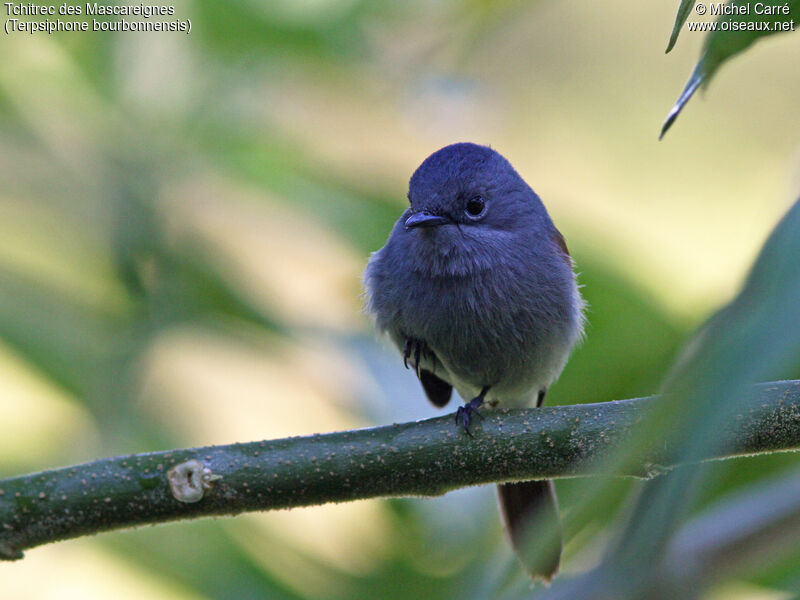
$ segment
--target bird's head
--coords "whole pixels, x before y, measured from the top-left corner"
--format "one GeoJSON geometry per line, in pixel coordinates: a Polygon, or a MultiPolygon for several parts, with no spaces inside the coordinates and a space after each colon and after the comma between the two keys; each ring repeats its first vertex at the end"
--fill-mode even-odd
{"type": "Polygon", "coordinates": [[[514,245],[535,243],[536,234],[548,237],[553,227],[545,209],[538,197],[505,158],[491,148],[471,143],[457,143],[438,150],[426,159],[411,177],[408,196],[410,205],[400,222],[419,255],[428,255],[439,264],[446,257],[453,262],[448,269],[468,270],[472,267],[489,266],[490,259],[499,253],[518,252],[514,245]]]}
{"type": "Polygon", "coordinates": [[[447,225],[469,228],[489,228],[512,231],[515,227],[529,225],[526,220],[540,216],[546,217],[546,213],[538,198],[507,160],[491,148],[471,143],[457,143],[443,148],[429,156],[412,175],[409,186],[410,213],[405,222],[406,228],[429,229],[447,225]]]}

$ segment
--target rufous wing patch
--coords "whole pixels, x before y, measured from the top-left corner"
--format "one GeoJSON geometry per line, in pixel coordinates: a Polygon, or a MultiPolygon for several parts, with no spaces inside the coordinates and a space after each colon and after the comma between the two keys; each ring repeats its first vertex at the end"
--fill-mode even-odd
{"type": "Polygon", "coordinates": [[[552,238],[556,245],[563,253],[564,258],[567,263],[572,267],[572,260],[565,240],[562,234],[558,230],[554,228],[552,234],[552,238]]]}

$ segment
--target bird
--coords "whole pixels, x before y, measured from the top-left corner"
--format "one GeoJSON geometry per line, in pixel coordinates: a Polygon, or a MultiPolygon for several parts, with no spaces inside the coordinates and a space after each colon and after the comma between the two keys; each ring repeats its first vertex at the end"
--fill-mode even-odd
{"type": "MultiPolygon", "coordinates": [[[[429,401],[440,409],[448,404],[454,388],[466,403],[455,412],[455,422],[467,435],[482,407],[524,408],[541,406],[550,385],[557,379],[584,330],[584,307],[572,260],[563,236],[553,223],[542,201],[506,158],[490,147],[464,141],[443,147],[427,157],[409,178],[408,207],[393,226],[385,245],[370,256],[364,272],[365,309],[379,333],[387,336],[400,352],[405,366],[414,370],[429,401]]],[[[532,578],[549,581],[559,569],[562,541],[557,501],[552,480],[498,483],[498,507],[510,542],[532,578]],[[550,532],[535,552],[530,552],[531,539],[528,530],[531,524],[546,524],[550,532]]]]}

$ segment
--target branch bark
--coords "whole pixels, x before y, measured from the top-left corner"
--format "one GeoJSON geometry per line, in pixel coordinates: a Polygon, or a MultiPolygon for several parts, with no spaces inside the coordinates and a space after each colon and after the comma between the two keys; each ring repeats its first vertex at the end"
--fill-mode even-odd
{"type": "MultiPolygon", "coordinates": [[[[141,454],[102,459],[85,464],[0,480],[0,560],[22,559],[23,550],[49,542],[133,526],[216,515],[234,515],[245,511],[278,509],[385,496],[432,496],[462,487],[495,482],[586,476],[598,473],[647,478],[673,466],[669,439],[659,440],[608,469],[615,451],[629,441],[649,410],[667,398],[653,397],[603,403],[523,410],[487,410],[468,435],[453,424],[452,415],[418,422],[295,438],[141,454]]],[[[720,435],[723,442],[707,460],[800,449],[800,380],[757,385],[738,415],[720,435]]]]}

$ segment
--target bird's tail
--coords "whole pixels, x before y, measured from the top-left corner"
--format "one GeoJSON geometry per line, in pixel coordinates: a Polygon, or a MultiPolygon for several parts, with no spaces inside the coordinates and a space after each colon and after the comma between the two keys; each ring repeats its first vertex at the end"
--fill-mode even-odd
{"type": "Polygon", "coordinates": [[[512,547],[530,575],[535,579],[539,578],[550,581],[559,568],[562,545],[562,535],[557,502],[554,486],[552,480],[541,480],[512,483],[497,484],[500,513],[512,547]]]}

